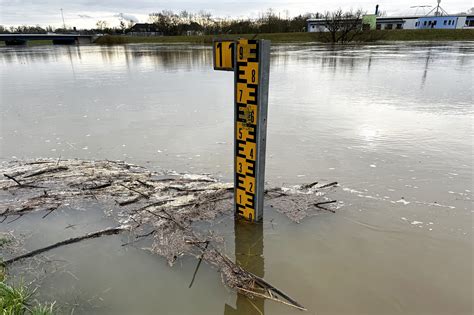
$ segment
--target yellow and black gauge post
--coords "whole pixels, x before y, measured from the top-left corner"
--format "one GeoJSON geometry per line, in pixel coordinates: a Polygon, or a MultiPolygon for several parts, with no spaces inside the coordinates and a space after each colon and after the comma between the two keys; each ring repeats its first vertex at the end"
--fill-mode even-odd
{"type": "Polygon", "coordinates": [[[234,187],[235,209],[236,215],[251,221],[261,221],[263,216],[265,162],[269,78],[270,42],[265,40],[254,40],[240,39],[236,41],[214,41],[214,70],[233,70],[235,78],[234,95],[234,187]]]}

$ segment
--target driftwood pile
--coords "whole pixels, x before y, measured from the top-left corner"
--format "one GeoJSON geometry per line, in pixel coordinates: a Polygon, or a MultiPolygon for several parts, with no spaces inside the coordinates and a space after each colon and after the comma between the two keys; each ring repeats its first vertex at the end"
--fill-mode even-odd
{"type": "MultiPolygon", "coordinates": [[[[153,239],[151,251],[165,257],[171,266],[181,255],[192,255],[218,269],[225,285],[251,297],[262,297],[280,302],[301,309],[305,309],[300,304],[259,277],[241,268],[220,250],[224,239],[213,233],[201,231],[195,224],[202,221],[213,222],[222,216],[233,216],[233,185],[219,182],[207,175],[178,174],[174,172],[152,172],[142,167],[119,161],[44,160],[2,163],[0,169],[0,224],[8,224],[32,212],[42,212],[44,218],[61,207],[79,204],[88,199],[108,205],[112,216],[118,221],[118,226],[60,242],[39,250],[8,259],[2,256],[3,264],[7,266],[14,262],[62,245],[69,244],[85,239],[127,231],[137,238],[149,237],[153,239]]],[[[322,211],[334,212],[338,204],[325,197],[326,193],[338,183],[321,184],[312,183],[288,188],[272,188],[267,190],[265,204],[284,214],[296,222],[322,211]]]]}

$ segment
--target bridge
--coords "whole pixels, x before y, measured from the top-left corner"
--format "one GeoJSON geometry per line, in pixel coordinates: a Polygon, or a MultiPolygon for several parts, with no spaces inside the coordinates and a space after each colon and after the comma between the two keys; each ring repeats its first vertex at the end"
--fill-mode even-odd
{"type": "Polygon", "coordinates": [[[99,36],[97,35],[90,35],[68,34],[56,34],[50,33],[52,34],[0,34],[0,41],[4,41],[6,45],[26,45],[27,41],[42,40],[51,40],[55,44],[69,45],[76,44],[89,44],[94,42],[99,36]]]}

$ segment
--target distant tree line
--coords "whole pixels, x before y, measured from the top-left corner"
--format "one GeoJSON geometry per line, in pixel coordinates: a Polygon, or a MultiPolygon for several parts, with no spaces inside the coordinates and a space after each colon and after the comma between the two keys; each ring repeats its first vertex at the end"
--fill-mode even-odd
{"type": "MultiPolygon", "coordinates": [[[[196,13],[185,11],[176,12],[168,10],[150,13],[148,22],[154,24],[156,28],[161,34],[170,36],[175,35],[200,34],[208,35],[217,34],[237,34],[270,33],[301,32],[306,32],[307,18],[321,18],[325,15],[318,13],[308,13],[300,15],[291,18],[286,10],[283,14],[277,13],[272,9],[268,9],[265,13],[260,13],[258,18],[242,18],[238,19],[213,17],[211,13],[203,11],[196,13]]],[[[94,29],[86,30],[81,30],[81,32],[89,33],[93,32],[107,34],[124,34],[130,32],[134,23],[127,21],[121,20],[118,27],[110,27],[107,21],[98,20],[94,29]]],[[[29,26],[5,27],[0,25],[0,33],[27,33],[38,34],[50,32],[70,32],[74,30],[70,29],[64,29],[60,28],[54,29],[51,25],[45,28],[38,25],[34,26],[29,26]]]]}
{"type": "Polygon", "coordinates": [[[54,30],[52,26],[49,26],[44,28],[38,25],[34,26],[25,26],[27,25],[19,26],[5,27],[2,25],[0,25],[0,32],[1,34],[10,33],[19,33],[40,34],[44,34],[48,32],[53,32],[53,29],[54,30]]]}
{"type": "MultiPolygon", "coordinates": [[[[114,34],[123,34],[128,27],[122,27],[126,24],[120,24],[120,27],[113,27],[115,28],[108,27],[108,24],[104,21],[98,21],[95,29],[83,30],[78,30],[74,27],[59,28],[55,28],[52,26],[42,27],[38,25],[34,26],[27,26],[27,25],[7,27],[0,25],[0,34],[35,34],[58,33],[70,33],[93,34],[97,33],[114,34]]],[[[131,25],[128,26],[131,27],[131,25]]]]}
{"type": "Polygon", "coordinates": [[[283,17],[272,9],[268,9],[265,13],[260,14],[259,18],[253,19],[249,19],[213,18],[211,13],[203,11],[197,13],[193,13],[186,11],[177,12],[166,10],[149,14],[149,22],[154,24],[160,32],[166,35],[183,35],[191,33],[208,35],[217,34],[241,34],[264,33],[273,33],[302,32],[306,31],[307,19],[321,17],[324,15],[317,13],[308,13],[292,17],[286,12],[283,17]]]}
{"type": "MultiPolygon", "coordinates": [[[[266,12],[259,14],[258,18],[244,18],[238,19],[213,17],[211,13],[203,11],[196,13],[185,11],[177,12],[166,10],[149,14],[149,23],[153,24],[157,33],[167,36],[188,35],[247,34],[303,32],[307,30],[307,20],[311,18],[318,18],[322,20],[325,30],[324,34],[328,42],[350,42],[362,33],[362,17],[365,13],[361,10],[345,12],[341,9],[324,13],[311,13],[290,17],[287,11],[282,15],[269,8],[266,12]]],[[[134,22],[121,19],[118,27],[110,27],[106,20],[98,20],[94,29],[80,31],[80,33],[96,33],[116,35],[130,33],[133,29],[134,22]]],[[[68,29],[54,29],[50,26],[43,28],[39,26],[22,26],[6,28],[0,25],[0,33],[31,33],[35,34],[51,32],[66,33],[76,30],[68,29]]]]}

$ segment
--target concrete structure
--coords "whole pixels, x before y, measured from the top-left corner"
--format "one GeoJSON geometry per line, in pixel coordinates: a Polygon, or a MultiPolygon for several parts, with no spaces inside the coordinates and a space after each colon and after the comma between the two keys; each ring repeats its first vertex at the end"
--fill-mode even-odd
{"type": "Polygon", "coordinates": [[[54,44],[89,44],[93,43],[98,36],[96,35],[90,35],[68,34],[0,34],[0,41],[4,41],[6,45],[26,45],[27,41],[38,40],[52,40],[54,44]]]}

